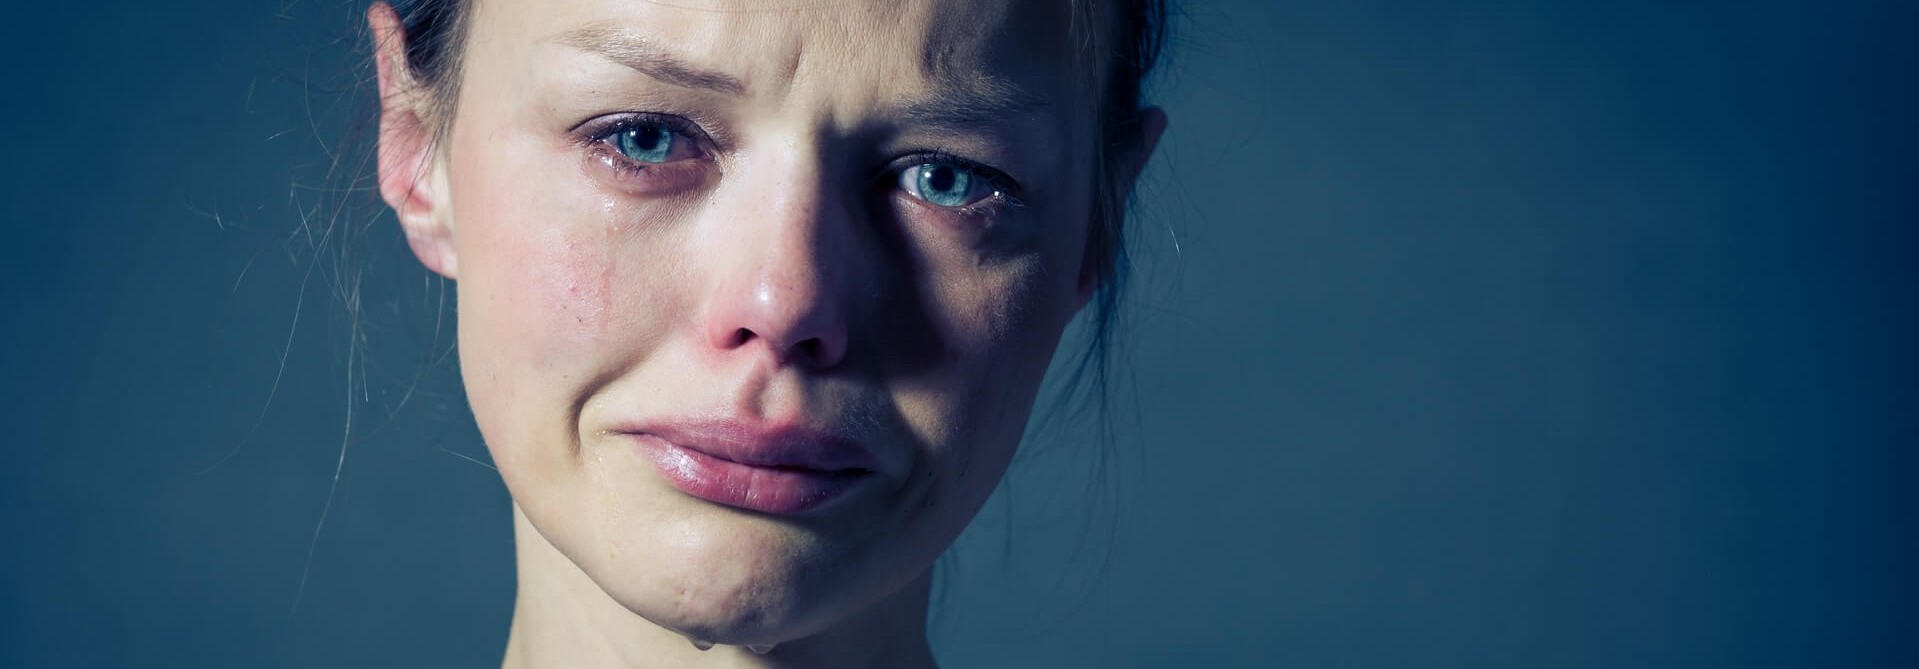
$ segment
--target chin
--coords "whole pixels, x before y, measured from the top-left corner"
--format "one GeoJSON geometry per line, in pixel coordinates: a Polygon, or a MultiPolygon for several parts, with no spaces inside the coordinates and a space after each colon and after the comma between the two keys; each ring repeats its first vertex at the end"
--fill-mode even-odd
{"type": "Polygon", "coordinates": [[[605,543],[598,552],[608,560],[595,566],[581,565],[591,579],[616,602],[645,620],[692,638],[726,644],[778,644],[819,633],[850,613],[858,602],[886,595],[870,570],[846,567],[858,558],[799,528],[728,510],[708,509],[663,527],[657,527],[643,540],[605,543]]]}

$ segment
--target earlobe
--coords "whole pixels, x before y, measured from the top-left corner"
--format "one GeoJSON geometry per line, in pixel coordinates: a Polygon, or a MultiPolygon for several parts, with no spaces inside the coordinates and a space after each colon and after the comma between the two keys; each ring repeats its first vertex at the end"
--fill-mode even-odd
{"type": "Polygon", "coordinates": [[[425,96],[406,68],[403,31],[395,11],[384,2],[376,2],[369,8],[367,16],[373,37],[381,108],[377,152],[378,186],[382,198],[395,212],[415,256],[429,269],[450,279],[458,275],[445,184],[434,143],[434,133],[426,119],[425,96]]]}

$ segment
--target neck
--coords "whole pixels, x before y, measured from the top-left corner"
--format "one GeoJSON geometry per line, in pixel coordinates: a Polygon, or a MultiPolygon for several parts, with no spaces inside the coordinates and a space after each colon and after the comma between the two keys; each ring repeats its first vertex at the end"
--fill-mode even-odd
{"type": "Polygon", "coordinates": [[[930,589],[930,571],[897,591],[820,633],[783,643],[763,655],[742,647],[718,645],[702,652],[684,636],[654,624],[620,605],[536,531],[515,505],[518,593],[503,669],[594,668],[646,669],[654,667],[796,669],[811,667],[935,667],[925,635],[925,621],[930,589]]]}

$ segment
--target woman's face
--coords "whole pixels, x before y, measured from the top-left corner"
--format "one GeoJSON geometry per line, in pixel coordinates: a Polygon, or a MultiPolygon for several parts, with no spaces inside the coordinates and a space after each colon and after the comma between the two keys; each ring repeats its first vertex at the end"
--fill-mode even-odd
{"type": "Polygon", "coordinates": [[[473,3],[454,120],[433,164],[416,177],[401,217],[426,264],[459,280],[460,358],[473,412],[514,500],[541,535],[630,611],[692,636],[732,643],[773,643],[816,632],[913,581],[949,545],[996,485],[1014,451],[1063,328],[1096,287],[1085,268],[1093,192],[1093,128],[1083,64],[1070,51],[1068,2],[920,0],[653,3],[609,0],[491,0],[473,3]]]}

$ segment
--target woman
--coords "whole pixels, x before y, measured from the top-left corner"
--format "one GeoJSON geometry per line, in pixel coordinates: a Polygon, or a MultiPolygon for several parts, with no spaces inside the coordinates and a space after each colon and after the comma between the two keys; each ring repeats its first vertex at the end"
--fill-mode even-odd
{"type": "Polygon", "coordinates": [[[1163,114],[1140,103],[1140,83],[1156,54],[1161,11],[1151,0],[839,0],[660,3],[607,0],[433,0],[371,7],[382,109],[378,155],[380,191],[424,266],[458,282],[460,366],[478,426],[514,500],[519,584],[506,667],[687,666],[932,666],[924,631],[931,567],[993,490],[1015,450],[1062,329],[1089,301],[1110,308],[1124,200],[1165,125],[1163,114]]]}

